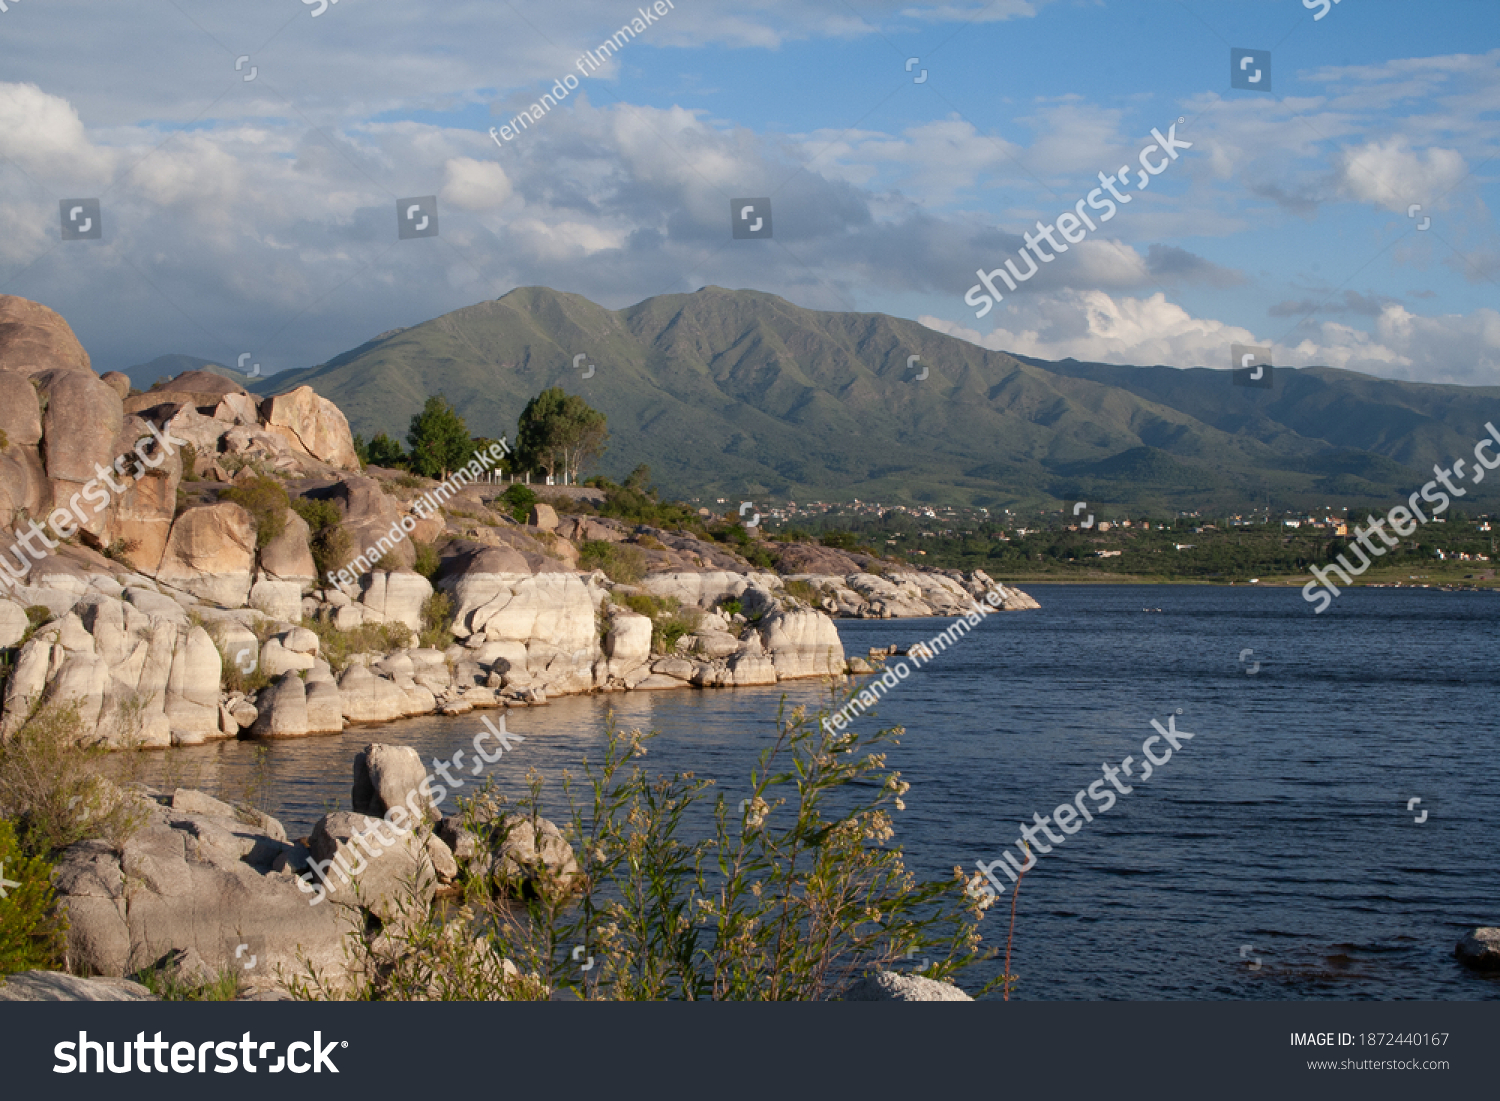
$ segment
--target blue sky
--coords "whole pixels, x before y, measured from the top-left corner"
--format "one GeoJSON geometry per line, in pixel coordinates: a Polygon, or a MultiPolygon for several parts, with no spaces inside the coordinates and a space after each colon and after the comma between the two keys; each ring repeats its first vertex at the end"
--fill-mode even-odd
{"type": "Polygon", "coordinates": [[[1500,386],[1500,243],[1493,216],[1500,149],[1500,3],[1342,0],[1320,19],[1299,0],[1110,0],[937,5],[796,0],[733,4],[681,1],[529,130],[498,147],[487,131],[509,120],[636,12],[636,4],[573,0],[548,5],[341,0],[314,18],[308,3],[177,0],[147,6],[23,0],[0,15],[0,293],[36,298],[63,313],[104,371],[177,351],[231,363],[246,350],[269,371],[320,362],[381,332],[534,283],[576,292],[612,307],[709,284],[767,290],[812,308],[890,311],[998,350],[1129,363],[1227,367],[1229,343],[1272,344],[1282,365],[1329,364],[1396,378],[1500,386]],[[1023,246],[1022,234],[1068,210],[1178,118],[1177,138],[1193,143],[1126,207],[979,319],[964,292],[1023,246]],[[438,194],[442,237],[397,242],[395,199],[438,194]],[[58,199],[101,197],[104,240],[60,242],[58,199]],[[775,240],[731,240],[729,198],[771,195],[775,240]],[[1272,50],[1273,94],[1229,88],[1230,47],[1272,50]]]}

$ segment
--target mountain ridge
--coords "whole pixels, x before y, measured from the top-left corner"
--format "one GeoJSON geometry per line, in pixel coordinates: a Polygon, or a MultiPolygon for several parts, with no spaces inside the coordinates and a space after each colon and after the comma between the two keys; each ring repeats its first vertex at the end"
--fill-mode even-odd
{"type": "Polygon", "coordinates": [[[1500,389],[1389,381],[1334,368],[1276,368],[1274,390],[1234,387],[1228,370],[1056,362],[992,351],[888,314],[811,311],[766,292],[707,287],[690,294],[660,295],[614,311],[574,293],[529,286],[372,339],[320,365],[280,373],[250,384],[258,394],[280,393],[305,383],[340,406],[356,431],[404,437],[407,421],[429,394],[444,393],[479,436],[512,433],[525,401],[550,384],[579,394],[609,417],[613,439],[601,467],[614,478],[645,461],[664,490],[678,496],[750,495],[1006,506],[1048,504],[1079,496],[1141,508],[1247,507],[1269,498],[1288,507],[1315,507],[1357,496],[1377,500],[1400,494],[1431,464],[1467,454],[1488,420],[1500,420],[1500,389]],[[1167,469],[1187,480],[1180,486],[1140,472],[1167,469]]]}

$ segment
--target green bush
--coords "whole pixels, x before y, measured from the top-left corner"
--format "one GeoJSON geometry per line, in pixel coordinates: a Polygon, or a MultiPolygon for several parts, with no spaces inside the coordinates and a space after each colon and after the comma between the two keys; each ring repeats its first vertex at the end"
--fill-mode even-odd
{"type": "Polygon", "coordinates": [[[343,567],[352,556],[353,540],[342,525],[342,515],[332,501],[299,498],[290,505],[309,526],[309,545],[320,582],[333,572],[343,567]]]}
{"type": "MultiPolygon", "coordinates": [[[[943,981],[999,953],[982,947],[981,922],[993,899],[977,875],[918,882],[891,838],[909,785],[885,766],[884,744],[895,744],[900,730],[835,733],[798,709],[778,719],[778,735],[748,779],[704,807],[712,781],[685,773],[651,778],[635,763],[650,735],[621,735],[609,717],[602,763],[584,763],[582,779],[561,779],[563,813],[551,812],[576,852],[577,868],[560,872],[534,865],[533,887],[519,903],[507,898],[480,899],[456,913],[408,904],[402,919],[352,933],[350,973],[361,977],[354,997],[364,1000],[548,1000],[563,992],[583,1000],[721,1000],[820,1001],[838,997],[854,979],[919,955],[930,959],[922,974],[943,981]],[[582,944],[595,960],[586,972],[573,952],[582,944]],[[688,835],[711,812],[707,835],[688,835]],[[507,975],[500,960],[512,960],[519,974],[507,975]]],[[[505,810],[512,830],[528,830],[543,814],[543,779],[537,775],[519,803],[505,810]]],[[[494,843],[492,791],[484,790],[462,808],[466,823],[494,843]]],[[[292,985],[295,996],[309,1000],[335,997],[310,966],[292,985]]],[[[1014,979],[1000,975],[974,993],[981,995],[1014,979]]]]}
{"type": "Polygon", "coordinates": [[[434,592],[424,603],[421,610],[422,629],[419,635],[421,646],[442,651],[454,643],[455,639],[451,631],[454,607],[450,596],[444,592],[434,592]]]}
{"type": "Polygon", "coordinates": [[[52,865],[40,857],[25,855],[12,822],[0,818],[0,877],[20,885],[7,888],[7,896],[0,904],[0,976],[30,969],[53,970],[61,967],[67,920],[54,910],[54,891],[51,883],[52,865]]]}
{"type": "Polygon", "coordinates": [[[412,540],[412,544],[414,551],[414,563],[412,568],[415,572],[432,581],[441,567],[441,560],[434,544],[412,540]]]}
{"type": "Polygon", "coordinates": [[[407,647],[412,633],[404,623],[365,624],[350,630],[340,630],[328,621],[303,617],[301,625],[319,636],[321,655],[336,673],[346,669],[352,656],[361,653],[378,653],[387,654],[407,647]]]}
{"type": "Polygon", "coordinates": [[[586,571],[600,569],[616,584],[634,584],[645,576],[646,560],[645,555],[638,547],[601,540],[587,541],[580,547],[579,568],[586,571]]]}
{"type": "Polygon", "coordinates": [[[142,819],[135,803],[98,775],[99,759],[108,753],[103,748],[80,746],[82,731],[77,702],[36,707],[22,726],[0,745],[0,805],[17,829],[22,848],[27,854],[47,858],[85,837],[119,841],[129,836],[142,819]]]}
{"type": "Polygon", "coordinates": [[[783,591],[788,596],[813,606],[818,606],[822,598],[821,591],[810,582],[803,580],[788,580],[783,582],[783,591]]]}
{"type": "Polygon", "coordinates": [[[273,478],[258,475],[244,483],[226,488],[219,492],[219,499],[238,504],[250,513],[256,524],[256,545],[258,550],[265,547],[285,530],[286,519],[285,512],[292,505],[284,486],[273,478]]]}
{"type": "Polygon", "coordinates": [[[182,465],[182,481],[186,482],[200,480],[196,470],[197,452],[193,445],[184,443],[179,449],[182,465]]]}
{"type": "Polygon", "coordinates": [[[529,517],[531,507],[539,500],[536,494],[529,486],[519,483],[514,483],[506,489],[499,499],[505,502],[506,509],[513,518],[521,523],[525,523],[529,517]]]}

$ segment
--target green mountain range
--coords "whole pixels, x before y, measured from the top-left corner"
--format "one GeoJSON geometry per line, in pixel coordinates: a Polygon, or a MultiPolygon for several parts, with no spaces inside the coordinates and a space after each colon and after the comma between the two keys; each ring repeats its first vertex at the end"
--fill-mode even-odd
{"type": "Polygon", "coordinates": [[[556,384],[607,414],[612,438],[601,471],[617,479],[643,461],[664,493],[681,497],[942,503],[1018,508],[1078,500],[1142,509],[1310,508],[1394,501],[1429,480],[1432,463],[1468,459],[1488,420],[1500,424],[1500,389],[1393,382],[1332,368],[1276,369],[1272,390],[1232,386],[1229,371],[1049,362],[987,350],[905,320],[879,314],[811,311],[763,292],[706,287],[695,293],[655,296],[623,310],[609,310],[575,294],[528,287],[380,337],[320,365],[255,380],[251,388],[265,395],[305,384],[337,403],[366,438],[381,430],[400,440],[428,394],[442,393],[464,416],[474,435],[511,435],[528,399],[556,384]]]}

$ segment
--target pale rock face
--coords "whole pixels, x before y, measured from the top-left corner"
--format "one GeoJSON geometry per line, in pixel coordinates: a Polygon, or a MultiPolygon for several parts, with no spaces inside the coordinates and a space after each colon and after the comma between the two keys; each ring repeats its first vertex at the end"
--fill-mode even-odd
{"type": "Polygon", "coordinates": [[[292,509],[286,509],[284,530],[260,551],[260,568],[269,578],[281,581],[298,583],[299,591],[306,592],[316,587],[315,564],[309,547],[310,529],[306,521],[292,509]]]}
{"type": "Polygon", "coordinates": [[[260,739],[273,740],[308,736],[309,730],[307,700],[305,684],[296,673],[287,673],[276,684],[262,691],[257,698],[258,717],[250,729],[251,736],[260,739]]]}
{"type": "MultiPolygon", "coordinates": [[[[51,488],[35,447],[12,447],[0,452],[0,525],[8,529],[21,509],[34,518],[46,512],[51,502],[51,488]]],[[[0,374],[0,379],[16,377],[0,374]]],[[[29,562],[24,551],[20,551],[23,558],[29,562]]],[[[12,566],[12,570],[19,570],[20,566],[12,566]]],[[[23,381],[28,390],[31,386],[23,381]]]]}
{"type": "Polygon", "coordinates": [[[737,687],[764,685],[774,685],[777,681],[777,668],[769,657],[742,652],[730,657],[728,665],[733,685],[737,687]]]}
{"type": "Polygon", "coordinates": [[[16,372],[24,377],[43,371],[59,368],[92,373],[90,359],[65,320],[53,310],[36,302],[16,296],[0,295],[0,372],[16,372]]]}
{"type": "Polygon", "coordinates": [[[273,619],[281,621],[295,621],[300,618],[303,585],[296,581],[274,580],[263,576],[252,584],[249,595],[249,606],[262,612],[273,619]]]}
{"type": "Polygon", "coordinates": [[[280,639],[272,638],[261,646],[259,663],[260,668],[268,676],[275,677],[287,673],[292,673],[312,669],[316,663],[314,655],[290,651],[280,639]]]}
{"type": "Polygon", "coordinates": [[[4,432],[11,447],[34,448],[42,439],[42,420],[37,390],[25,375],[0,370],[0,431],[4,432]]]}
{"type": "Polygon", "coordinates": [[[221,737],[218,719],[219,692],[222,669],[220,656],[210,636],[202,627],[193,627],[186,634],[184,642],[174,652],[167,685],[165,712],[175,736],[179,731],[189,739],[206,740],[221,737]]]}
{"type": "MultiPolygon", "coordinates": [[[[112,388],[90,373],[66,370],[41,373],[42,391],[48,402],[43,419],[47,476],[52,483],[53,504],[64,502],[83,490],[86,483],[97,480],[96,463],[108,468],[117,457],[116,446],[124,421],[121,399],[112,388]]],[[[83,509],[87,530],[94,534],[104,533],[106,518],[86,504],[83,509]]],[[[159,446],[154,445],[146,454],[160,458],[159,446]]]]}
{"type": "Polygon", "coordinates": [[[557,514],[553,507],[547,504],[539,502],[531,507],[528,524],[542,531],[556,531],[559,523],[557,514]]]}
{"type": "Polygon", "coordinates": [[[480,575],[465,574],[456,588],[459,606],[455,622],[464,628],[464,635],[482,633],[486,640],[515,641],[530,645],[534,641],[547,643],[549,662],[552,654],[597,654],[593,600],[583,582],[574,574],[550,573],[532,576],[486,574],[480,575]]]}
{"type": "Polygon", "coordinates": [[[425,577],[409,571],[389,571],[378,570],[365,575],[359,580],[362,591],[359,602],[381,617],[380,621],[403,623],[413,631],[420,631],[422,606],[434,591],[425,577]]]}
{"type": "Polygon", "coordinates": [[[649,617],[632,612],[621,611],[612,616],[610,629],[604,641],[604,650],[609,660],[609,670],[612,675],[621,676],[645,662],[650,656],[652,633],[652,622],[649,617]]]}
{"type": "Polygon", "coordinates": [[[344,728],[342,695],[331,674],[318,668],[308,672],[305,683],[306,703],[308,720],[307,733],[312,735],[340,733],[344,728]]]}
{"type": "Polygon", "coordinates": [[[187,510],[174,522],[164,557],[156,576],[162,582],[185,590],[198,597],[230,607],[243,606],[249,593],[255,554],[256,527],[248,512],[237,504],[223,502],[187,510]]]}
{"type": "Polygon", "coordinates": [[[410,705],[407,694],[392,681],[376,675],[363,666],[352,665],[340,676],[339,687],[344,719],[350,723],[387,722],[405,716],[410,705]]]}
{"type": "Polygon", "coordinates": [[[16,644],[28,628],[29,622],[21,605],[7,600],[0,600],[0,648],[8,648],[16,644]]]}
{"type": "Polygon", "coordinates": [[[835,626],[830,618],[822,613],[809,610],[797,610],[773,615],[761,624],[760,631],[766,651],[770,655],[777,673],[783,678],[842,674],[845,666],[845,655],[835,626]]]}
{"type": "Polygon", "coordinates": [[[383,491],[376,479],[351,473],[333,486],[331,500],[342,507],[343,525],[353,539],[355,556],[366,554],[384,539],[387,545],[376,569],[385,570],[409,567],[415,559],[410,537],[393,540],[391,534],[401,532],[400,519],[405,514],[400,505],[383,491]]]}
{"type": "Polygon", "coordinates": [[[326,873],[332,888],[326,897],[337,907],[359,911],[368,909],[386,923],[400,921],[408,899],[425,914],[436,893],[436,875],[425,848],[424,831],[408,828],[402,832],[380,819],[347,811],[324,816],[315,826],[309,840],[309,850],[316,861],[333,861],[326,873]]]}
{"type": "Polygon", "coordinates": [[[750,583],[750,579],[743,575],[726,571],[693,572],[679,571],[650,574],[642,583],[643,588],[656,595],[673,597],[685,605],[697,605],[704,608],[712,607],[722,599],[740,597],[750,583]]]}
{"type": "Polygon", "coordinates": [[[268,427],[287,429],[291,439],[314,458],[344,470],[359,471],[359,465],[347,419],[337,406],[320,396],[309,386],[302,386],[290,392],[265,399],[261,406],[261,412],[268,427]]]}
{"type": "MultiPolygon", "coordinates": [[[[118,495],[111,493],[106,536],[109,541],[120,540],[133,545],[127,557],[134,568],[153,574],[159,569],[171,532],[176,505],[176,494],[182,471],[180,456],[175,455],[155,468],[148,468],[141,480],[115,477],[116,483],[125,486],[125,492],[118,495]]],[[[144,423],[137,418],[127,418],[127,424],[117,445],[118,450],[125,451],[145,430],[144,423]]]]}
{"type": "Polygon", "coordinates": [[[54,878],[60,906],[68,915],[69,962],[88,971],[115,976],[134,973],[174,950],[194,950],[212,972],[245,966],[235,950],[249,939],[259,952],[254,975],[272,983],[279,970],[301,972],[304,958],[337,985],[348,977],[343,938],[352,926],[348,910],[325,904],[310,907],[311,891],[300,890],[293,872],[272,870],[293,847],[284,842],[284,831],[271,820],[255,828],[214,809],[212,799],[188,809],[171,809],[142,799],[146,822],[118,847],[105,841],[86,841],[71,847],[60,858],[54,878]]]}
{"type": "Polygon", "coordinates": [[[427,819],[436,821],[437,811],[430,798],[422,793],[423,782],[428,777],[421,758],[412,747],[372,743],[354,758],[352,804],[356,812],[382,818],[392,806],[417,807],[427,819]]]}

